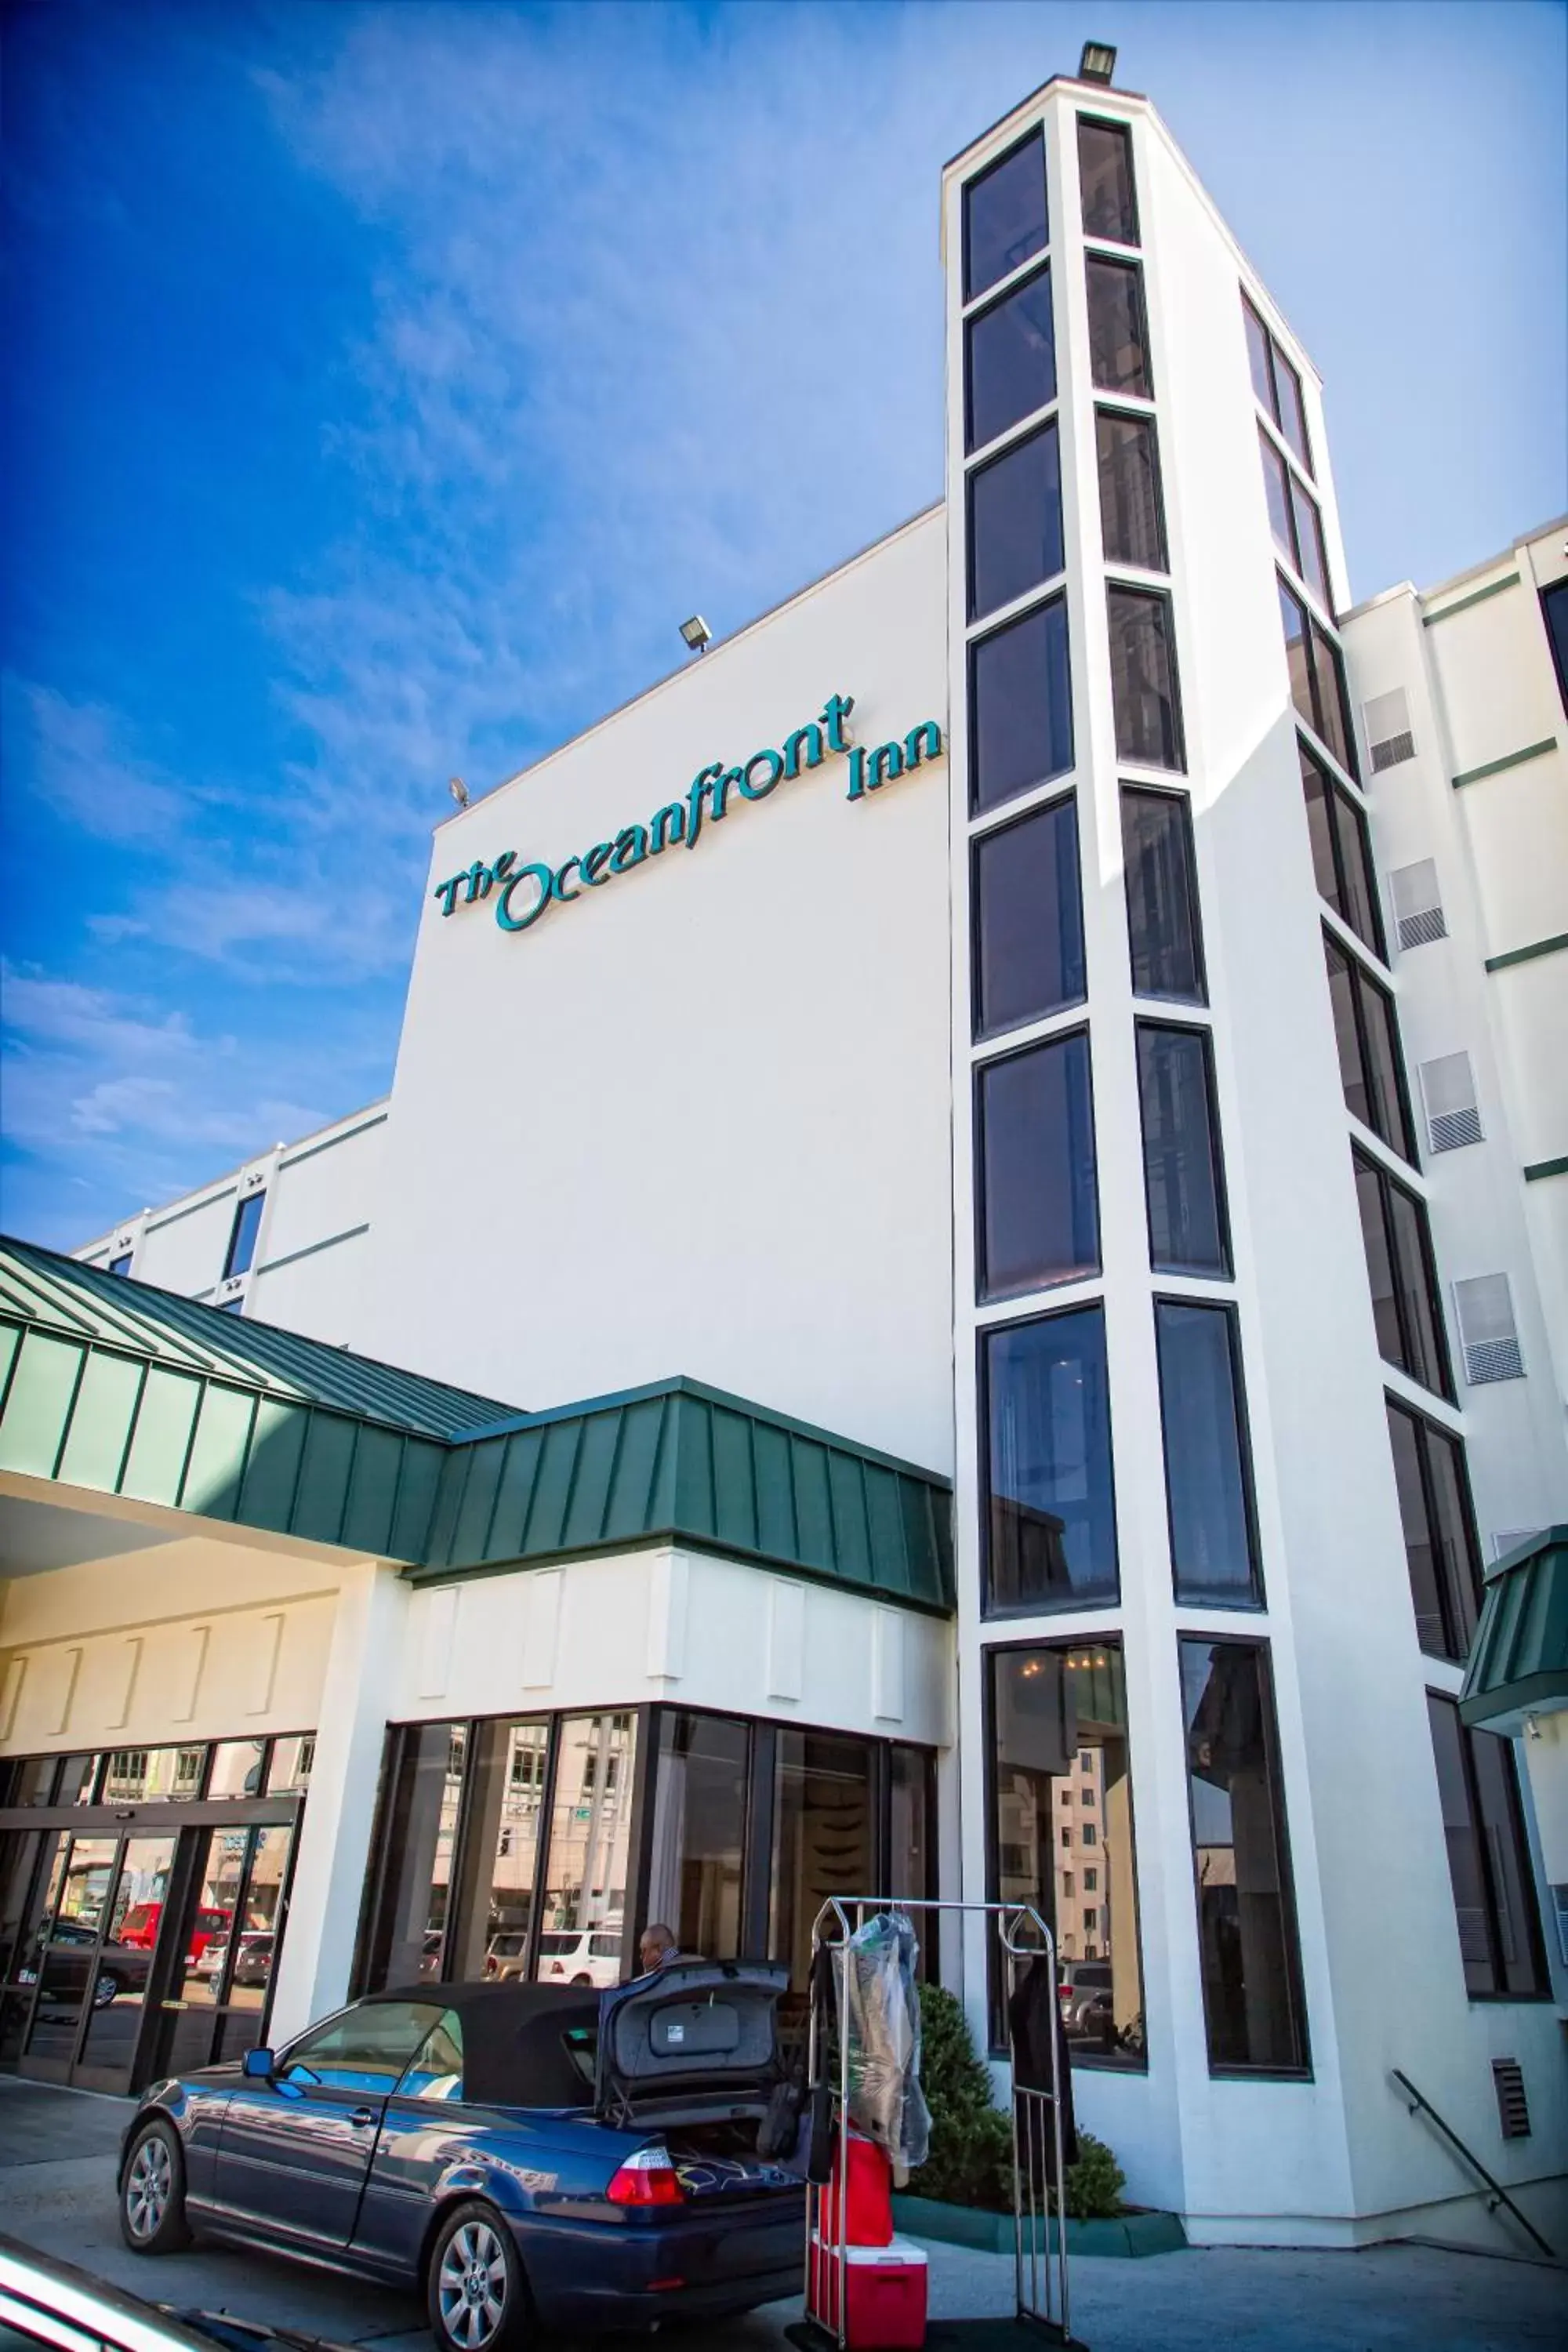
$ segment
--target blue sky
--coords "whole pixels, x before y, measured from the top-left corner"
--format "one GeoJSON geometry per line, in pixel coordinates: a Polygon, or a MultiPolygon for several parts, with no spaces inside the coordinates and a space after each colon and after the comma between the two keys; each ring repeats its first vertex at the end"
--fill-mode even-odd
{"type": "Polygon", "coordinates": [[[931,500],[941,486],[937,174],[944,159],[1099,36],[1121,45],[1121,83],[1152,96],[1322,371],[1354,593],[1458,570],[1563,508],[1565,10],[1562,5],[1161,5],[375,6],[48,2],[5,11],[7,496],[4,729],[4,1224],[62,1246],[374,1097],[388,1086],[429,840],[454,772],[482,791],[673,666],[676,621],[699,607],[721,634],[931,500]]]}

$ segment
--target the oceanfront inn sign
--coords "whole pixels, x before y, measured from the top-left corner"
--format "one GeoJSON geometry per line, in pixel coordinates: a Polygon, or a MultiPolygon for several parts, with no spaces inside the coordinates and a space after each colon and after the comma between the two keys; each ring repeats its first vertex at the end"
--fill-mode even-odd
{"type": "Polygon", "coordinates": [[[519,864],[517,851],[506,850],[489,865],[480,860],[436,887],[433,895],[441,904],[442,915],[493,898],[496,922],[506,932],[526,931],[555,903],[569,903],[679,844],[693,849],[707,824],[724,820],[735,794],[741,802],[759,802],[834,755],[847,759],[847,799],[857,801],[942,752],[942,730],[934,719],[919,723],[903,739],[887,741],[869,751],[852,742],[846,729],[855,698],[836,694],[828,698],[817,719],[794,730],[781,748],[764,747],[737,767],[714,762],[701,769],[684,796],[658,808],[646,824],[632,824],[554,866],[540,862],[519,864]]]}

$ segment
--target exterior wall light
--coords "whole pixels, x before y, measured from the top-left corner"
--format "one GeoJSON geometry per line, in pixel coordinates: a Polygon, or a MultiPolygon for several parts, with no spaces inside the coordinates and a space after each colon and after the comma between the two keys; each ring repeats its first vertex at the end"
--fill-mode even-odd
{"type": "Polygon", "coordinates": [[[1115,47],[1101,42],[1089,41],[1083,45],[1079,71],[1079,80],[1110,85],[1113,77],[1117,55],[1115,47]]]}
{"type": "Polygon", "coordinates": [[[679,633],[689,651],[701,655],[711,637],[711,632],[701,614],[694,614],[679,625],[679,633]]]}

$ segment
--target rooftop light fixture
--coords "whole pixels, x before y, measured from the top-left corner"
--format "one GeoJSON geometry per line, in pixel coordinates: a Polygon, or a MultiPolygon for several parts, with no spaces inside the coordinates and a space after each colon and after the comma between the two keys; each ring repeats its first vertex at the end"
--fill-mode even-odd
{"type": "Polygon", "coordinates": [[[452,798],[459,809],[466,808],[469,803],[469,794],[464,781],[459,777],[454,776],[449,779],[448,789],[452,798]]]}
{"type": "Polygon", "coordinates": [[[700,655],[710,641],[712,633],[701,614],[694,614],[679,625],[679,633],[689,651],[700,655]]]}
{"type": "Polygon", "coordinates": [[[1118,53],[1114,46],[1091,40],[1085,43],[1081,52],[1079,75],[1080,80],[1109,85],[1112,79],[1118,53]]]}

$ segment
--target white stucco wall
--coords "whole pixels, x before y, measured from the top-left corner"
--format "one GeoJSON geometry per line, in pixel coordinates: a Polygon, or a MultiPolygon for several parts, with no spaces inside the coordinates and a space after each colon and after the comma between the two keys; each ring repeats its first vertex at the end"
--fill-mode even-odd
{"type": "MultiPolygon", "coordinates": [[[[951,1460],[946,992],[946,798],[941,761],[850,803],[846,761],[831,758],[752,805],[732,795],[726,819],[509,937],[483,902],[447,916],[426,896],[392,1100],[387,1181],[374,1226],[369,1350],[526,1406],[546,1406],[683,1371],[942,1471],[951,1460]]],[[[941,626],[945,518],[926,515],[438,830],[430,884],[506,850],[554,864],[648,818],[713,760],[735,764],[817,717],[829,693],[855,696],[854,734],[867,747],[945,715],[941,626]]]]}

